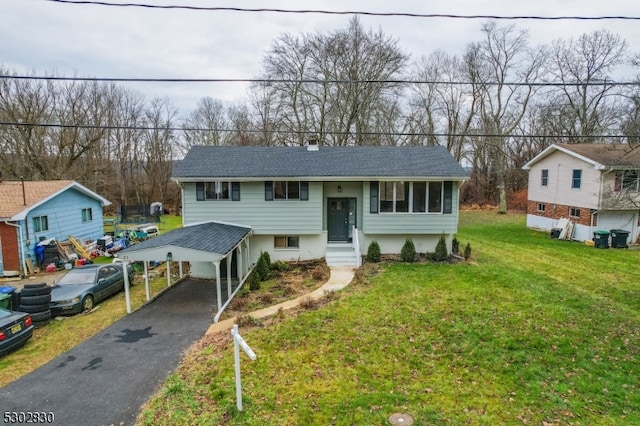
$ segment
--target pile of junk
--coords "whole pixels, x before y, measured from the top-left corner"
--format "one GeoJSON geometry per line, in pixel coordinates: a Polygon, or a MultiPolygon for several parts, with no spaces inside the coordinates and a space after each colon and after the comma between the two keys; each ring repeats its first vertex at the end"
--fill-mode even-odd
{"type": "Polygon", "coordinates": [[[87,263],[92,263],[92,260],[100,256],[113,256],[113,254],[130,246],[131,244],[130,240],[125,236],[114,237],[107,235],[94,241],[88,240],[82,243],[70,235],[66,241],[58,241],[54,238],[45,239],[39,242],[34,249],[35,258],[37,265],[27,265],[28,269],[34,269],[34,266],[38,268],[37,270],[51,272],[64,269],[71,269],[75,266],[81,266],[87,263]]]}

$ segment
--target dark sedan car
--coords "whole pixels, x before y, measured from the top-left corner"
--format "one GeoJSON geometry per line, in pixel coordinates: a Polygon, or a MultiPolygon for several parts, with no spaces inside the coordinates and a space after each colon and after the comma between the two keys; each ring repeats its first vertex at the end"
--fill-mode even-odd
{"type": "MultiPolygon", "coordinates": [[[[81,266],[71,270],[54,283],[51,293],[51,299],[50,308],[53,316],[58,315],[69,315],[92,310],[95,304],[124,289],[123,263],[113,263],[111,264],[93,264],[81,266]]],[[[130,283],[133,276],[132,266],[128,264],[128,272],[130,283]]]]}
{"type": "Polygon", "coordinates": [[[0,307],[0,357],[11,351],[18,348],[26,343],[28,339],[32,337],[34,327],[30,315],[22,312],[15,312],[0,307]]]}

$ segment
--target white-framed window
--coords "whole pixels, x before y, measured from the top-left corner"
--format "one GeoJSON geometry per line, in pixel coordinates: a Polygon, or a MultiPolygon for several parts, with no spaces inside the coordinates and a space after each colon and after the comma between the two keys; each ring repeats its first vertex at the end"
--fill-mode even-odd
{"type": "Polygon", "coordinates": [[[205,182],[205,200],[231,200],[231,182],[223,181],[216,181],[214,182],[205,182]]]}
{"type": "Polygon", "coordinates": [[[379,209],[380,213],[442,213],[443,209],[443,182],[439,181],[427,182],[387,181],[381,181],[379,184],[379,209]]]}
{"type": "Polygon", "coordinates": [[[546,207],[545,203],[537,203],[537,211],[540,212],[544,212],[546,211],[546,207]]]}
{"type": "Polygon", "coordinates": [[[549,170],[547,169],[542,169],[541,172],[541,185],[542,187],[546,187],[548,186],[549,176],[549,170]]]}
{"type": "Polygon", "coordinates": [[[34,233],[35,232],[41,232],[48,231],[49,227],[48,226],[48,216],[37,216],[33,218],[34,233]]]}
{"type": "Polygon", "coordinates": [[[574,189],[579,189],[581,188],[581,184],[582,170],[580,169],[574,169],[572,173],[572,179],[571,188],[574,189]]]}
{"type": "Polygon", "coordinates": [[[299,248],[299,236],[274,236],[274,247],[277,249],[295,249],[299,248]]]}
{"type": "Polygon", "coordinates": [[[82,211],[82,221],[83,223],[92,221],[93,220],[92,213],[92,208],[83,208],[82,211]]]}
{"type": "Polygon", "coordinates": [[[581,213],[579,208],[572,207],[569,209],[569,213],[570,217],[579,218],[581,213]]]}
{"type": "Polygon", "coordinates": [[[300,200],[300,181],[273,181],[273,192],[275,200],[300,200]]]}

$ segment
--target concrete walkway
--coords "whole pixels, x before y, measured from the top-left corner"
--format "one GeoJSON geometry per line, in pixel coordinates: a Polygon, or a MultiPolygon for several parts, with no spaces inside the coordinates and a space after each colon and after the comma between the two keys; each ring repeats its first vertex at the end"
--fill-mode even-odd
{"type": "MultiPolygon", "coordinates": [[[[322,298],[326,293],[340,290],[346,287],[354,278],[354,267],[330,267],[330,278],[324,285],[312,292],[294,299],[277,304],[272,306],[248,313],[248,315],[256,319],[263,319],[275,315],[280,309],[289,310],[296,307],[304,300],[308,298],[315,300],[322,298]]],[[[211,325],[206,333],[208,335],[230,330],[236,322],[236,317],[220,321],[211,325]]]]}

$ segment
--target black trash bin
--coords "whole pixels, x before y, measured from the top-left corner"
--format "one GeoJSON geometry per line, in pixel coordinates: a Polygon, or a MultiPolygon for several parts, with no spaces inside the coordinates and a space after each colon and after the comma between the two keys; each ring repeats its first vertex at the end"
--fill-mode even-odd
{"type": "Polygon", "coordinates": [[[550,234],[550,238],[557,239],[558,239],[561,233],[562,229],[560,228],[552,228],[550,234]]]}
{"type": "Polygon", "coordinates": [[[628,248],[627,242],[628,236],[630,232],[625,230],[619,229],[610,229],[611,241],[611,247],[616,248],[628,248]]]}
{"type": "Polygon", "coordinates": [[[595,248],[609,248],[609,231],[603,230],[597,230],[595,231],[594,232],[594,238],[595,248]]]}

